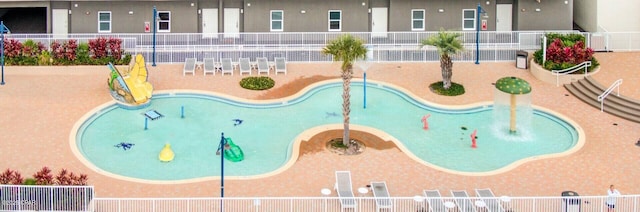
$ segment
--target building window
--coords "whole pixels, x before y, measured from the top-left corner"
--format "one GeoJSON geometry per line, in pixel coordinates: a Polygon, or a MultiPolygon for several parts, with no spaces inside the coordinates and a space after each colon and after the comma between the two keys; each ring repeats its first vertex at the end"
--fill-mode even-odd
{"type": "Polygon", "coordinates": [[[476,10],[474,9],[463,9],[463,20],[462,22],[463,26],[463,30],[476,30],[476,10]]]}
{"type": "Polygon", "coordinates": [[[158,13],[157,28],[158,26],[157,31],[160,32],[170,32],[170,17],[171,15],[169,11],[159,11],[158,13]]]}
{"type": "Polygon", "coordinates": [[[339,10],[329,10],[328,16],[328,22],[329,26],[328,31],[341,31],[341,11],[339,10]]]}
{"type": "Polygon", "coordinates": [[[271,13],[271,25],[270,27],[271,31],[283,31],[283,11],[281,10],[272,10],[271,13]]]}
{"type": "Polygon", "coordinates": [[[425,10],[423,9],[413,9],[412,11],[411,9],[412,19],[412,31],[421,31],[425,29],[424,23],[425,15],[425,10]]]}
{"type": "Polygon", "coordinates": [[[101,33],[110,33],[111,31],[111,12],[109,11],[99,11],[98,14],[98,32],[101,33]]]}

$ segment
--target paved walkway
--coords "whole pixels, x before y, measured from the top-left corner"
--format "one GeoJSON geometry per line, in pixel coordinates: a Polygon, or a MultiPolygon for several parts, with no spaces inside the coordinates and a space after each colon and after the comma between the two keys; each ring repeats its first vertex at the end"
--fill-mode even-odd
{"type": "MultiPolygon", "coordinates": [[[[467,94],[456,97],[446,97],[433,94],[427,89],[430,83],[441,80],[439,63],[416,63],[374,64],[367,73],[369,78],[399,85],[434,103],[460,105],[493,100],[494,87],[491,83],[504,76],[517,76],[529,81],[533,87],[532,104],[552,109],[569,117],[578,123],[586,132],[586,144],[577,152],[566,157],[538,160],[524,164],[506,173],[489,176],[475,177],[448,174],[422,165],[412,160],[396,147],[381,145],[378,149],[371,148],[357,156],[339,156],[312,145],[314,141],[323,140],[330,135],[326,133],[317,136],[305,147],[306,151],[291,168],[275,176],[254,180],[225,180],[225,196],[320,196],[321,188],[331,188],[335,181],[334,170],[351,170],[354,189],[365,185],[374,180],[386,180],[392,196],[415,196],[425,189],[440,189],[445,196],[452,189],[465,189],[470,193],[475,188],[492,188],[496,195],[525,196],[558,196],[562,191],[573,190],[582,195],[604,195],[608,185],[613,184],[624,194],[640,194],[640,147],[633,145],[640,136],[640,124],[627,121],[599,111],[568,94],[564,88],[542,83],[525,70],[516,69],[514,62],[494,63],[487,62],[477,65],[470,63],[454,63],[453,81],[465,85],[467,94]]],[[[111,100],[106,83],[110,73],[104,66],[79,67],[5,67],[7,85],[0,86],[0,170],[8,168],[20,171],[24,177],[29,177],[43,166],[48,166],[55,171],[65,168],[74,172],[89,174],[89,183],[95,186],[99,197],[205,197],[219,195],[219,181],[172,185],[139,184],[111,178],[90,169],[79,161],[72,153],[69,146],[69,137],[72,126],[79,118],[92,109],[111,100]]],[[[339,76],[339,63],[328,64],[289,64],[287,75],[271,75],[276,81],[276,87],[270,91],[248,91],[237,86],[241,76],[203,76],[200,69],[195,76],[182,76],[181,65],[148,66],[151,80],[156,90],[173,89],[196,89],[224,93],[248,99],[257,99],[278,96],[277,92],[287,92],[288,88],[297,89],[294,83],[315,77],[335,78],[339,76]]],[[[598,53],[597,58],[602,62],[602,71],[593,77],[606,86],[618,78],[625,79],[620,91],[624,95],[640,99],[639,76],[640,53],[598,53]]],[[[361,76],[362,72],[356,71],[355,76],[361,76]]]]}

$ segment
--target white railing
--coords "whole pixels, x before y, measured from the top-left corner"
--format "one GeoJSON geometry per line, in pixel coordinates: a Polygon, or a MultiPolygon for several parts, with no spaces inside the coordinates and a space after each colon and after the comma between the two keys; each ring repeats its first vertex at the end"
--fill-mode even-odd
{"type": "MultiPolygon", "coordinates": [[[[282,212],[335,212],[343,210],[339,197],[257,197],[193,198],[95,198],[93,186],[40,186],[0,185],[0,211],[25,211],[29,210],[50,211],[75,211],[118,212],[140,211],[167,212],[204,212],[217,211],[236,212],[259,211],[269,212],[273,211],[282,212]]],[[[363,196],[354,197],[357,211],[363,212],[384,210],[389,211],[427,211],[437,203],[441,204],[449,202],[462,208],[468,204],[477,209],[481,209],[483,204],[488,206],[489,211],[496,211],[496,206],[506,211],[536,212],[543,211],[571,211],[594,212],[606,211],[605,202],[608,196],[568,196],[546,197],[512,197],[504,196],[489,198],[470,197],[466,198],[453,197],[429,198],[420,195],[412,197],[391,197],[384,199],[391,204],[377,205],[377,200],[368,193],[363,196]]],[[[640,211],[640,195],[623,195],[615,198],[616,203],[615,207],[617,212],[633,212],[640,211]]]]}
{"type": "MultiPolygon", "coordinates": [[[[180,212],[207,212],[214,211],[237,212],[257,211],[298,212],[324,212],[357,211],[363,212],[384,211],[412,212],[417,211],[430,211],[430,203],[437,203],[450,202],[457,207],[464,207],[468,204],[479,211],[503,211],[536,212],[576,211],[589,212],[601,212],[606,211],[606,196],[600,196],[542,197],[500,197],[480,199],[476,197],[462,198],[445,197],[441,198],[427,198],[423,196],[414,197],[390,197],[390,207],[383,207],[376,206],[376,198],[370,197],[355,197],[356,209],[344,210],[337,197],[293,197],[271,198],[267,197],[249,198],[240,198],[234,197],[221,199],[217,198],[98,198],[94,199],[91,210],[96,212],[133,211],[180,212]],[[491,208],[478,207],[483,204],[491,208]]],[[[637,212],[640,208],[640,195],[624,195],[616,198],[615,212],[637,212]]]]}
{"type": "Polygon", "coordinates": [[[615,95],[619,96],[619,88],[623,81],[622,79],[618,79],[606,90],[602,93],[604,94],[599,95],[597,99],[601,104],[601,112],[603,112],[604,101],[607,96],[615,89],[617,89],[617,94],[615,95]]]}
{"type": "MultiPolygon", "coordinates": [[[[321,54],[321,50],[328,42],[346,32],[311,32],[297,33],[283,32],[281,33],[240,33],[238,38],[225,38],[223,33],[215,34],[189,33],[158,33],[154,46],[152,33],[74,34],[63,35],[43,34],[9,34],[5,37],[22,40],[43,40],[49,43],[54,40],[75,39],[80,41],[100,37],[115,37],[134,40],[136,45],[126,45],[125,50],[130,53],[140,53],[150,60],[155,47],[157,63],[183,63],[185,58],[194,56],[199,60],[208,55],[225,57],[229,57],[235,60],[240,57],[266,57],[271,60],[275,57],[286,57],[288,62],[330,62],[333,58],[321,54]]],[[[438,33],[439,32],[388,32],[385,38],[374,37],[368,32],[348,32],[364,40],[367,45],[371,45],[375,55],[376,62],[411,62],[440,61],[435,48],[419,48],[420,41],[438,33]]],[[[547,33],[542,31],[512,32],[496,32],[482,31],[479,37],[479,60],[484,61],[510,61],[515,60],[516,50],[534,50],[540,48],[540,41],[536,39],[547,33]]],[[[475,61],[475,54],[476,32],[468,31],[459,31],[464,46],[466,50],[454,57],[455,61],[475,61]]],[[[557,33],[579,33],[574,31],[557,31],[557,33]]]]}
{"type": "Polygon", "coordinates": [[[26,186],[4,185],[0,185],[0,211],[72,211],[89,211],[89,206],[91,201],[94,196],[94,190],[93,186],[26,186]]]}
{"type": "Polygon", "coordinates": [[[552,74],[556,75],[556,86],[559,86],[559,77],[565,75],[571,74],[582,69],[584,69],[584,73],[585,77],[587,76],[588,72],[588,67],[592,66],[591,65],[591,61],[586,61],[572,67],[560,70],[551,70],[552,74]]]}
{"type": "MultiPolygon", "coordinates": [[[[82,41],[99,37],[115,37],[124,39],[124,49],[131,54],[140,53],[150,60],[155,46],[157,63],[183,63],[185,58],[195,56],[199,60],[208,55],[220,55],[234,59],[238,57],[266,57],[271,60],[275,57],[286,57],[288,62],[330,62],[332,58],[321,54],[320,49],[325,46],[328,42],[342,34],[348,33],[364,40],[367,45],[371,45],[376,55],[374,62],[415,62],[438,61],[437,52],[433,48],[419,49],[419,43],[423,40],[439,32],[387,32],[387,37],[382,38],[373,36],[368,32],[287,32],[269,33],[239,33],[238,38],[225,38],[223,33],[212,34],[192,33],[157,33],[154,46],[152,33],[70,34],[65,35],[55,34],[6,34],[7,38],[23,40],[29,39],[41,41],[46,44],[52,41],[74,39],[82,41]]],[[[588,47],[593,47],[595,51],[640,51],[640,32],[604,32],[588,33],[573,31],[521,31],[505,32],[483,31],[478,35],[479,61],[515,61],[517,50],[536,50],[541,48],[541,38],[547,33],[557,33],[564,34],[579,33],[585,36],[588,47]]],[[[466,50],[453,58],[457,61],[470,62],[475,60],[476,31],[457,31],[461,34],[460,38],[466,50]]]]}

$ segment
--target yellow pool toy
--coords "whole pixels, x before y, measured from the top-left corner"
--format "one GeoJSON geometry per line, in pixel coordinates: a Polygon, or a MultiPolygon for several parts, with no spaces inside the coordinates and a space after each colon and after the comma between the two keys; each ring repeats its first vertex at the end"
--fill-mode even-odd
{"type": "Polygon", "coordinates": [[[175,155],[171,148],[170,144],[165,144],[164,148],[160,151],[159,156],[159,160],[163,162],[169,162],[173,160],[175,156],[175,155]]]}

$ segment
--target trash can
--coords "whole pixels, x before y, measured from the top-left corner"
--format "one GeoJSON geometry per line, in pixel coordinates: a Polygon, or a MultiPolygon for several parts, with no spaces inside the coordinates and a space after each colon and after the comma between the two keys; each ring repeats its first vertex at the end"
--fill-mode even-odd
{"type": "Polygon", "coordinates": [[[528,65],[528,60],[527,62],[528,56],[528,52],[520,50],[516,52],[516,67],[522,69],[527,69],[528,65]]]}
{"type": "Polygon", "coordinates": [[[581,200],[578,198],[579,194],[573,191],[564,191],[561,193],[562,199],[562,212],[580,212],[581,208],[581,200]]]}

